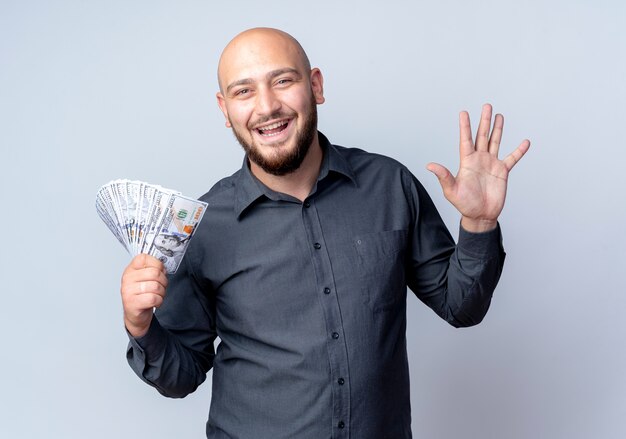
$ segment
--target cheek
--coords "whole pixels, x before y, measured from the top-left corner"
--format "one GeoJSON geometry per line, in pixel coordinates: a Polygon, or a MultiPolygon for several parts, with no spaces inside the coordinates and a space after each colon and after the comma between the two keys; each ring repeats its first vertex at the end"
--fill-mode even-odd
{"type": "Polygon", "coordinates": [[[297,103],[297,108],[299,113],[303,114],[307,114],[311,112],[313,107],[317,105],[317,100],[315,96],[311,93],[305,96],[301,96],[297,103]]]}
{"type": "Polygon", "coordinates": [[[228,118],[232,123],[236,123],[240,125],[247,123],[253,113],[253,106],[251,102],[250,103],[246,102],[234,104],[227,107],[228,118]]]}

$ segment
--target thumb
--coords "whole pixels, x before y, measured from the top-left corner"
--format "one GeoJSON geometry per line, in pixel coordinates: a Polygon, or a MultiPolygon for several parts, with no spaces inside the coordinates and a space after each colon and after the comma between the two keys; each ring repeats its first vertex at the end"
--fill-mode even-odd
{"type": "Polygon", "coordinates": [[[426,168],[431,172],[437,177],[441,185],[444,192],[448,192],[455,184],[455,179],[448,169],[441,165],[436,163],[429,163],[426,168]]]}

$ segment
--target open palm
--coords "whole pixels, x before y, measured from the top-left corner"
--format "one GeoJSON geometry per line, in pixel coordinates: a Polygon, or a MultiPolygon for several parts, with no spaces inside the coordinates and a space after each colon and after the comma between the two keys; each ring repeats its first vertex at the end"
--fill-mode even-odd
{"type": "Polygon", "coordinates": [[[497,219],[503,208],[505,200],[509,172],[528,150],[531,142],[525,140],[510,154],[503,160],[498,159],[498,153],[503,130],[504,120],[502,115],[497,114],[490,134],[492,111],[492,106],[486,103],[483,107],[475,143],[472,138],[469,116],[467,112],[461,112],[459,117],[460,131],[460,166],[456,177],[451,174],[449,170],[440,164],[430,163],[427,168],[436,175],[440,182],[445,196],[459,211],[463,216],[462,223],[465,228],[471,231],[484,231],[495,227],[497,219]]]}

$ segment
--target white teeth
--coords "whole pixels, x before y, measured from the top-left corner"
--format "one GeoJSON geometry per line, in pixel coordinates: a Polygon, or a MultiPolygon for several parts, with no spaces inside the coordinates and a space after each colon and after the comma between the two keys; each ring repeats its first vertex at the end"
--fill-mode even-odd
{"type": "Polygon", "coordinates": [[[287,124],[289,122],[287,121],[281,121],[262,127],[258,128],[258,130],[262,132],[272,130],[278,128],[287,124]]]}

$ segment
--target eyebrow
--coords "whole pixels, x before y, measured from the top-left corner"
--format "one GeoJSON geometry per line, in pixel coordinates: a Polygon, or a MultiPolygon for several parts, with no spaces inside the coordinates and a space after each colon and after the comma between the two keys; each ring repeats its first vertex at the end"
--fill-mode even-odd
{"type": "MultiPolygon", "coordinates": [[[[293,68],[288,67],[284,68],[278,69],[268,72],[265,76],[269,80],[286,73],[291,73],[296,75],[299,80],[303,77],[300,72],[293,68]]],[[[226,89],[227,94],[233,88],[239,86],[252,84],[256,81],[250,78],[246,78],[244,79],[236,80],[228,85],[226,89]]]]}

